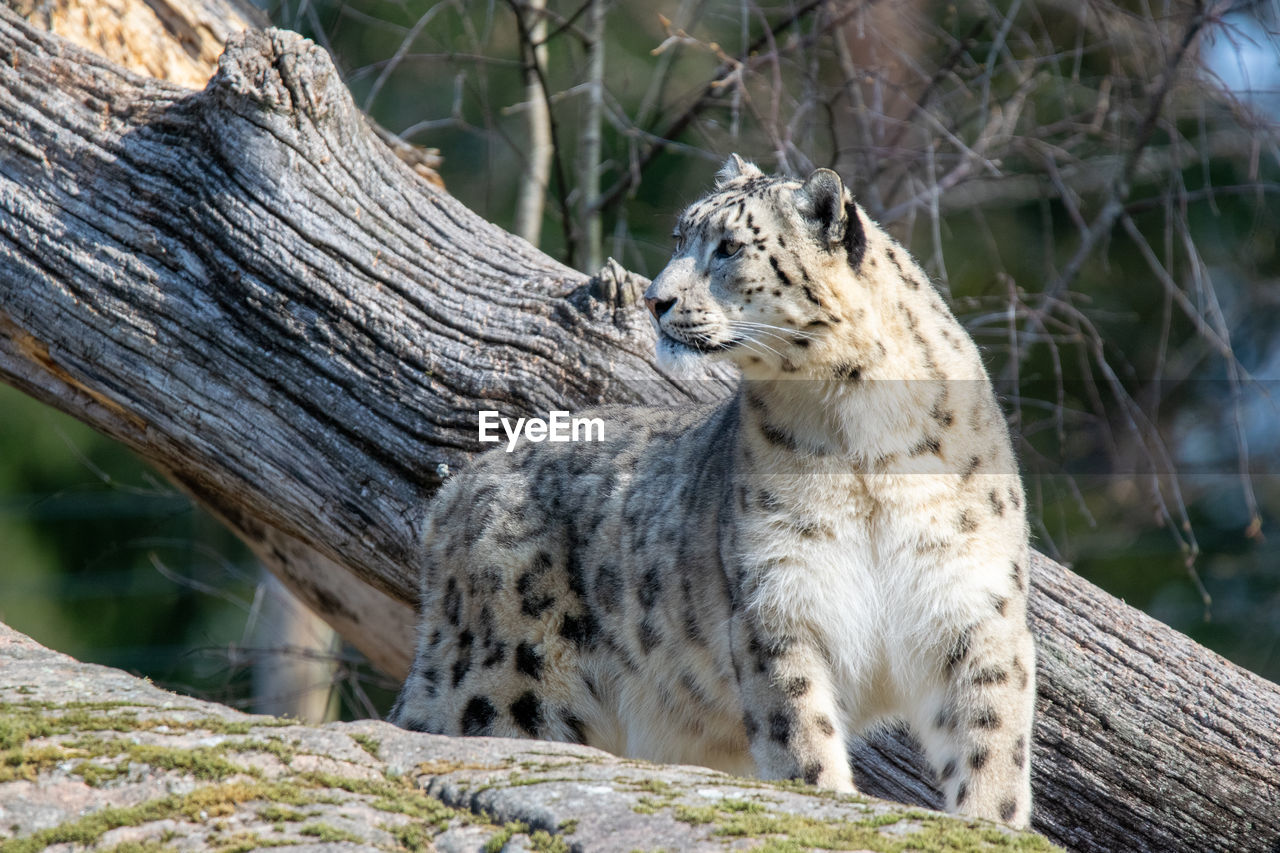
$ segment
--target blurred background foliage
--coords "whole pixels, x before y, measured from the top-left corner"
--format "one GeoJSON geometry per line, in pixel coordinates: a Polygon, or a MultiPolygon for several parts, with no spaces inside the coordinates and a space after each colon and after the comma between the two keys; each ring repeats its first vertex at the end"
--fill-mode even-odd
{"type": "MultiPolygon", "coordinates": [[[[469,207],[573,266],[592,272],[606,255],[650,277],[665,263],[675,212],[706,189],[724,156],[734,150],[772,171],[800,175],[819,165],[839,170],[867,211],[912,248],[982,346],[1019,440],[1038,547],[1104,588],[1264,677],[1280,681],[1280,479],[1276,475],[1280,405],[1271,392],[1280,366],[1279,158],[1280,62],[1277,2],[931,0],[816,2],[565,0],[282,0],[268,10],[274,23],[311,36],[331,52],[357,100],[379,123],[410,142],[440,149],[444,184],[469,207]]],[[[125,450],[7,389],[0,389],[0,619],[59,649],[224,701],[252,704],[252,669],[270,650],[258,633],[270,592],[244,548],[125,450]]],[[[323,648],[300,654],[334,660],[332,715],[363,716],[385,708],[391,687],[348,652],[323,648]]]]}

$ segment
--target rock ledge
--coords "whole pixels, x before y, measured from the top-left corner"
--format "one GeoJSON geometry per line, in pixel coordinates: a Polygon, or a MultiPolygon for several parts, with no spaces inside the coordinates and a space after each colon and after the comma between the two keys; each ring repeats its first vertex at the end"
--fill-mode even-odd
{"type": "Polygon", "coordinates": [[[241,851],[283,846],[309,850],[396,849],[456,851],[807,850],[1051,850],[1044,838],[873,799],[825,794],[802,786],[738,779],[701,768],[651,765],[572,745],[490,738],[452,738],[411,733],[377,721],[307,726],[283,719],[251,715],[165,691],[117,670],[76,662],[0,624],[0,852],[46,849],[193,850],[241,851]]]}

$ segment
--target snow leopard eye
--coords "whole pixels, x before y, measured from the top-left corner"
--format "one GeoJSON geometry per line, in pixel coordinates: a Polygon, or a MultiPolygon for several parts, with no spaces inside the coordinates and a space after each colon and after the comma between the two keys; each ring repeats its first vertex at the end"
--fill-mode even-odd
{"type": "Polygon", "coordinates": [[[674,242],[674,253],[679,254],[684,248],[685,239],[683,234],[678,230],[672,232],[672,238],[674,242]]]}
{"type": "Polygon", "coordinates": [[[716,248],[713,256],[715,260],[723,260],[738,256],[744,245],[727,237],[720,241],[716,248]]]}

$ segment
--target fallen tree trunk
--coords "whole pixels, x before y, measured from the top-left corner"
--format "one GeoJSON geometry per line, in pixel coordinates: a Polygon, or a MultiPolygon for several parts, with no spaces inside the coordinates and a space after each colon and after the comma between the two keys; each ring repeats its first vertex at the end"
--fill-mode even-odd
{"type": "MultiPolygon", "coordinates": [[[[482,220],[416,176],[370,133],[325,54],[289,32],[248,32],[230,44],[214,80],[200,93],[132,75],[3,13],[0,25],[0,378],[122,440],[220,515],[290,587],[383,669],[399,676],[409,663],[416,544],[423,508],[442,477],[477,451],[476,412],[486,408],[516,414],[575,408],[602,401],[677,404],[725,394],[726,382],[674,383],[654,368],[648,325],[633,303],[642,281],[613,266],[589,280],[482,220]]],[[[1224,661],[1047,560],[1037,559],[1031,615],[1041,651],[1039,715],[1033,757],[1038,829],[1074,850],[1273,850],[1280,842],[1280,689],[1224,661]]],[[[909,743],[893,735],[857,751],[861,785],[869,792],[932,806],[937,796],[909,743]]]]}

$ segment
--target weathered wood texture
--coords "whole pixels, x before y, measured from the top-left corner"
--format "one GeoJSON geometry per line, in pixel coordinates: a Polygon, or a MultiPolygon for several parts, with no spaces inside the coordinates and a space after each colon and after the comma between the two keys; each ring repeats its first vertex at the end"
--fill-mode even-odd
{"type": "Polygon", "coordinates": [[[252,26],[267,26],[266,15],[246,0],[4,0],[5,4],[27,20],[133,71],[195,89],[202,89],[212,72],[228,38],[252,26]]]}
{"type": "MultiPolygon", "coordinates": [[[[217,62],[227,41],[248,28],[268,26],[267,14],[247,0],[0,0],[27,22],[58,35],[129,70],[193,89],[202,89],[217,70],[217,62]]],[[[438,150],[410,144],[366,117],[373,131],[399,158],[432,183],[444,187],[439,174],[440,158],[438,150]]]]}
{"type": "MultiPolygon", "coordinates": [[[[200,93],[136,77],[0,12],[0,378],[123,440],[222,516],[302,598],[391,674],[408,667],[415,546],[423,508],[446,466],[456,470],[474,452],[477,409],[523,413],[609,402],[677,403],[725,394],[724,382],[674,384],[655,369],[647,323],[633,304],[640,281],[616,269],[588,280],[482,220],[414,175],[370,134],[324,53],[288,32],[246,33],[231,44],[213,81],[200,93]]],[[[1038,828],[1075,850],[1280,850],[1280,689],[1222,660],[1045,559],[1038,559],[1031,614],[1041,648],[1040,709],[1034,756],[1038,828]]],[[[856,754],[867,792],[928,804],[935,798],[910,746],[889,735],[856,754]]]]}

